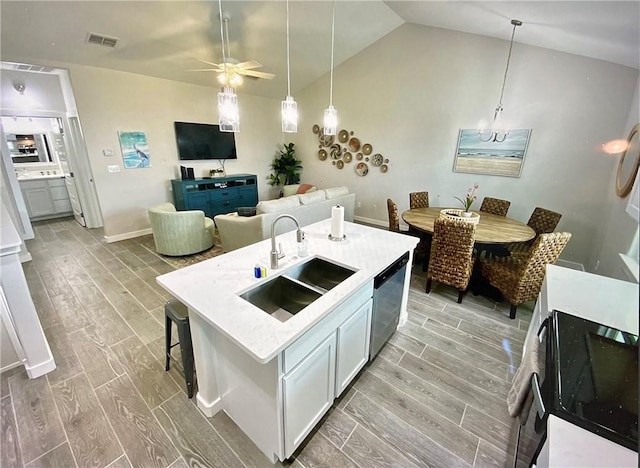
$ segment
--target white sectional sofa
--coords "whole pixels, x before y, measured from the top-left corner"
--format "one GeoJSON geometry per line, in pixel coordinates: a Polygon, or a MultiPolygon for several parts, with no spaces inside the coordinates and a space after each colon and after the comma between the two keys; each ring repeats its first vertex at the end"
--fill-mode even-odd
{"type": "MultiPolygon", "coordinates": [[[[337,205],[344,206],[345,221],[353,221],[355,202],[355,194],[349,193],[348,187],[335,187],[337,188],[321,189],[300,195],[293,195],[275,200],[259,202],[256,208],[256,216],[242,217],[235,213],[219,215],[215,216],[214,220],[219,232],[222,246],[225,252],[234,250],[271,237],[271,224],[276,217],[282,214],[289,214],[295,217],[302,227],[327,218],[331,217],[331,208],[337,205]]],[[[284,220],[277,224],[276,229],[277,235],[295,229],[295,224],[289,220],[284,220]]]]}

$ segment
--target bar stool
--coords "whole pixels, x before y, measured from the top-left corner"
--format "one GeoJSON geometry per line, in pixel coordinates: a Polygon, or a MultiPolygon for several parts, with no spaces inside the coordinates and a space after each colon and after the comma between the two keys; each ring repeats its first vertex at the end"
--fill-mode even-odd
{"type": "Polygon", "coordinates": [[[173,299],[165,303],[165,350],[166,357],[165,370],[169,372],[171,357],[171,348],[179,344],[181,353],[183,370],[186,383],[187,391],[189,399],[193,397],[194,372],[194,359],[187,306],[178,301],[173,299]],[[172,326],[172,322],[175,323],[178,333],[179,342],[171,345],[172,326]]]}

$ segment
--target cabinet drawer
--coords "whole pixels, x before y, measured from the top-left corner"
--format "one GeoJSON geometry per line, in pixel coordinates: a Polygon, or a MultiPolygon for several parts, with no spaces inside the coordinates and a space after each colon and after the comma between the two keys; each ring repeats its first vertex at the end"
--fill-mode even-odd
{"type": "Polygon", "coordinates": [[[226,200],[213,202],[212,205],[212,211],[215,215],[220,214],[224,214],[234,212],[237,210],[238,203],[236,198],[226,200]]]}
{"type": "Polygon", "coordinates": [[[329,335],[333,333],[349,316],[355,312],[372,297],[373,289],[373,281],[358,290],[354,294],[311,329],[304,334],[284,351],[283,360],[283,372],[286,373],[293,369],[298,363],[329,335]]]}
{"type": "Polygon", "coordinates": [[[215,202],[222,201],[238,197],[238,188],[233,188],[219,189],[213,190],[209,192],[210,194],[211,200],[215,202]]]}

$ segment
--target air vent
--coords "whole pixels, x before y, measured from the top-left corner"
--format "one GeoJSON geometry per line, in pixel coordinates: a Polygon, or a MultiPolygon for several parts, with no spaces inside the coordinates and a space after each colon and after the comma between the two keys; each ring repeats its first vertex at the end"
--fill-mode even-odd
{"type": "Polygon", "coordinates": [[[93,33],[89,33],[87,41],[89,43],[114,48],[118,42],[118,38],[111,37],[93,33]]]}
{"type": "Polygon", "coordinates": [[[40,72],[47,73],[51,73],[54,69],[55,68],[36,65],[22,64],[16,64],[14,69],[19,71],[40,72]]]}

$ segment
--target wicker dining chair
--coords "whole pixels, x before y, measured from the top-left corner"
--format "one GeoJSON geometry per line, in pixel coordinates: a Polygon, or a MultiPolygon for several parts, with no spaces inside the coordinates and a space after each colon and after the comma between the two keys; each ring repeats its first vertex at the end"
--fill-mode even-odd
{"type": "Polygon", "coordinates": [[[539,236],[531,248],[525,256],[505,257],[497,257],[480,261],[482,275],[489,283],[500,291],[510,304],[510,318],[515,320],[517,307],[525,302],[537,299],[544,277],[547,264],[555,264],[560,255],[571,237],[571,233],[562,232],[558,233],[544,233],[539,236]]]}
{"type": "Polygon", "coordinates": [[[500,216],[506,216],[510,206],[510,201],[489,197],[484,197],[479,211],[489,213],[500,216]]]}
{"type": "Polygon", "coordinates": [[[434,220],[434,231],[427,274],[426,293],[430,292],[433,280],[452,286],[459,290],[457,303],[461,303],[464,293],[468,286],[473,268],[474,260],[473,249],[475,237],[476,224],[459,220],[439,219],[434,220]]]}
{"type": "Polygon", "coordinates": [[[423,191],[419,192],[411,192],[409,195],[410,209],[425,208],[429,208],[429,195],[428,191],[423,191]]]}
{"type": "MultiPolygon", "coordinates": [[[[410,226],[409,231],[410,234],[420,238],[420,241],[414,250],[414,258],[419,260],[420,259],[424,260],[426,265],[427,256],[429,255],[430,239],[425,234],[410,226]]],[[[421,191],[419,192],[411,192],[409,195],[409,205],[410,209],[427,208],[429,207],[429,195],[428,191],[421,191]]]]}
{"type": "Polygon", "coordinates": [[[527,223],[536,233],[534,238],[527,242],[515,244],[511,244],[506,247],[510,256],[519,255],[524,255],[535,241],[540,234],[549,233],[553,232],[557,226],[562,216],[562,214],[549,210],[537,206],[532,213],[527,223]]]}
{"type": "Polygon", "coordinates": [[[391,199],[387,199],[388,216],[389,222],[389,231],[400,232],[399,220],[397,204],[391,199]]]}

